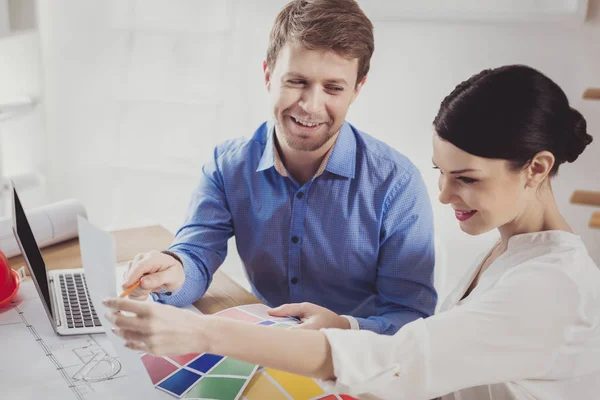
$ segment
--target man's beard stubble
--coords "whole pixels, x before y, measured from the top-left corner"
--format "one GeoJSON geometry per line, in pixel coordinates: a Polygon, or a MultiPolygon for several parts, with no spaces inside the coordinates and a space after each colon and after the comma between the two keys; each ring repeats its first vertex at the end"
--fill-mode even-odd
{"type": "Polygon", "coordinates": [[[318,142],[314,143],[304,143],[296,138],[290,135],[288,135],[279,122],[275,122],[275,134],[277,134],[277,140],[284,140],[287,146],[297,151],[303,151],[310,152],[315,151],[321,148],[334,136],[339,132],[339,129],[331,132],[328,131],[326,135],[321,138],[318,142]]]}

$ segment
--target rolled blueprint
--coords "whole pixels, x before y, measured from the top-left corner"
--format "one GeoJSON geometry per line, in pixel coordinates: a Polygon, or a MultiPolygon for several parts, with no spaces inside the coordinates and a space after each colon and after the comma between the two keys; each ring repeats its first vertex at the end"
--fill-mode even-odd
{"type": "MultiPolygon", "coordinates": [[[[77,219],[78,214],[87,219],[86,210],[81,203],[74,199],[69,199],[32,209],[26,211],[26,215],[38,245],[41,248],[65,241],[74,238],[78,236],[77,219]]],[[[0,219],[0,250],[8,257],[12,257],[21,253],[13,233],[12,226],[13,226],[12,215],[0,219]]]]}

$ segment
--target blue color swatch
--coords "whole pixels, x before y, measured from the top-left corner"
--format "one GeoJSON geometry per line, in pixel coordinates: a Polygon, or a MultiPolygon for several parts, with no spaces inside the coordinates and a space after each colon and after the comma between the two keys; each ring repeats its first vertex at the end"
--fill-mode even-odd
{"type": "Polygon", "coordinates": [[[186,365],[189,367],[200,372],[205,373],[209,371],[212,367],[222,360],[223,357],[211,354],[205,354],[186,365]]]}
{"type": "Polygon", "coordinates": [[[200,375],[186,369],[182,369],[158,385],[159,387],[177,395],[180,396],[191,386],[198,380],[200,379],[200,375]]]}

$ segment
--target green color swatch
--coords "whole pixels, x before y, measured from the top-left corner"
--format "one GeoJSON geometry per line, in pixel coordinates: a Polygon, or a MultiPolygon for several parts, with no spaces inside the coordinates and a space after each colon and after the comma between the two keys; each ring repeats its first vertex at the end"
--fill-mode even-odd
{"type": "Polygon", "coordinates": [[[187,398],[205,398],[219,400],[234,400],[246,382],[246,379],[224,378],[212,377],[206,376],[187,393],[184,397],[187,398]]]}
{"type": "Polygon", "coordinates": [[[234,359],[230,358],[226,358],[213,369],[209,373],[209,375],[227,375],[247,377],[254,371],[255,365],[234,359]]]}

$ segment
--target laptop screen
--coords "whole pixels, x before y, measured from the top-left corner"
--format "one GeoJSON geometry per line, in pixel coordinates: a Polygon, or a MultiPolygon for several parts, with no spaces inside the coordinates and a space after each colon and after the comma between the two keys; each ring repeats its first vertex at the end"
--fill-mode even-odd
{"type": "Polygon", "coordinates": [[[52,309],[45,263],[42,256],[22,206],[16,191],[13,186],[13,226],[15,235],[31,274],[41,296],[45,307],[50,316],[52,317],[52,309]]]}

